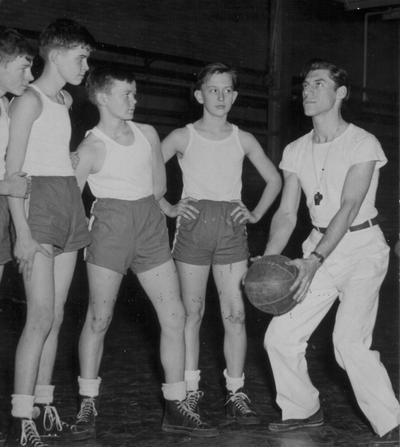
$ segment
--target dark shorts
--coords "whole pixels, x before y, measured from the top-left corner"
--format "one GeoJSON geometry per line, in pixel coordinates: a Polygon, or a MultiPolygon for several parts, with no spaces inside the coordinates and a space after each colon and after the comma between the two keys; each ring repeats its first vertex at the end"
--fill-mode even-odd
{"type": "Polygon", "coordinates": [[[237,203],[231,202],[221,202],[205,200],[201,200],[191,204],[201,212],[196,219],[187,219],[183,217],[178,218],[173,247],[173,257],[178,261],[196,265],[206,265],[217,264],[224,265],[242,261],[247,259],[249,255],[247,237],[246,225],[234,222],[230,214],[237,205],[237,203]]]}
{"type": "Polygon", "coordinates": [[[12,252],[10,238],[10,217],[8,205],[8,201],[6,196],[0,196],[0,266],[5,264],[12,259],[12,252]]]}
{"type": "Polygon", "coordinates": [[[52,245],[56,254],[63,252],[72,252],[84,247],[89,244],[90,238],[88,227],[80,191],[75,177],[47,176],[33,176],[32,180],[30,197],[27,201],[28,209],[28,222],[33,238],[39,243],[52,245]]]}
{"type": "Polygon", "coordinates": [[[122,274],[126,273],[129,268],[136,273],[143,273],[167,262],[171,257],[168,234],[165,217],[162,213],[158,204],[152,195],[135,201],[112,199],[97,199],[93,205],[90,224],[91,244],[86,248],[85,258],[86,262],[103,267],[122,274]]]}

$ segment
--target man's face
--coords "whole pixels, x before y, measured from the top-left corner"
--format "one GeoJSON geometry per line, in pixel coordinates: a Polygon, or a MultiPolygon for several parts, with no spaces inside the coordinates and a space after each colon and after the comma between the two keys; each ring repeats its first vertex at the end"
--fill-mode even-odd
{"type": "Polygon", "coordinates": [[[78,45],[68,49],[63,49],[55,50],[56,52],[55,61],[60,74],[64,78],[65,82],[74,85],[79,85],[82,81],[89,68],[88,63],[88,59],[92,50],[86,46],[78,45]]]}
{"type": "Polygon", "coordinates": [[[111,115],[122,120],[132,120],[136,103],[136,81],[131,82],[118,80],[114,80],[109,92],[104,94],[106,100],[105,105],[111,115]]]}
{"type": "Polygon", "coordinates": [[[309,72],[303,82],[303,90],[302,94],[303,98],[303,104],[304,112],[306,116],[314,117],[323,114],[325,114],[334,109],[335,106],[339,105],[338,90],[334,81],[330,78],[328,69],[318,69],[309,72]]]}
{"type": "Polygon", "coordinates": [[[228,73],[215,73],[206,79],[200,90],[196,90],[195,95],[198,102],[203,105],[205,110],[206,110],[212,115],[219,116],[227,114],[230,110],[238,94],[234,89],[232,80],[232,76],[228,73]]]}
{"type": "Polygon", "coordinates": [[[0,62],[0,94],[1,96],[7,93],[11,93],[14,95],[21,95],[33,79],[31,71],[32,63],[32,59],[25,55],[20,55],[11,60],[0,62]]]}

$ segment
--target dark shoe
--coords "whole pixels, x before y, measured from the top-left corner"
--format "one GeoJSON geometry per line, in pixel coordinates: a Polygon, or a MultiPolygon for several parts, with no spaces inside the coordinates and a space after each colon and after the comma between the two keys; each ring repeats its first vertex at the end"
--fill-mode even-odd
{"type": "Polygon", "coordinates": [[[47,404],[34,404],[34,415],[33,419],[37,428],[37,430],[41,438],[47,441],[59,440],[71,442],[85,440],[90,437],[89,433],[83,431],[78,433],[74,427],[61,420],[61,419],[55,406],[47,404]]]}
{"type": "Polygon", "coordinates": [[[250,406],[251,401],[242,388],[234,392],[228,391],[226,403],[225,404],[226,418],[228,422],[236,422],[242,425],[255,425],[260,423],[260,420],[256,413],[250,406]]]}
{"type": "Polygon", "coordinates": [[[324,423],[323,411],[320,408],[318,411],[308,418],[302,419],[289,419],[268,424],[268,429],[273,432],[279,432],[292,431],[297,429],[317,427],[322,426],[324,423]]]}
{"type": "Polygon", "coordinates": [[[381,437],[377,437],[377,438],[370,442],[369,447],[390,446],[399,446],[400,444],[400,435],[399,433],[400,427],[398,426],[393,429],[381,437]]]}
{"type": "Polygon", "coordinates": [[[88,437],[95,438],[96,436],[96,418],[98,414],[96,407],[97,401],[97,397],[80,396],[80,408],[78,414],[77,414],[75,423],[72,427],[74,431],[78,434],[83,433],[87,433],[88,437]]]}
{"type": "Polygon", "coordinates": [[[203,398],[205,392],[198,390],[194,391],[187,391],[186,397],[185,401],[187,405],[193,412],[198,413],[199,413],[199,403],[202,398],[203,398]]]}
{"type": "Polygon", "coordinates": [[[175,401],[165,400],[165,409],[162,424],[162,431],[172,433],[178,433],[187,434],[196,437],[214,437],[219,435],[218,430],[215,428],[210,426],[202,421],[198,413],[195,412],[187,405],[186,400],[182,401],[175,401]]]}
{"type": "Polygon", "coordinates": [[[40,436],[38,432],[34,421],[30,419],[17,418],[13,418],[12,425],[7,439],[6,446],[11,447],[48,447],[48,445],[42,441],[40,436]]]}

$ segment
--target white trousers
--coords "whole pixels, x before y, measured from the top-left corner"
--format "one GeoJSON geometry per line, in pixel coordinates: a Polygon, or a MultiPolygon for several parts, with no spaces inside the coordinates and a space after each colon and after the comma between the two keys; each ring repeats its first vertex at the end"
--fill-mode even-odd
{"type": "MultiPolygon", "coordinates": [[[[371,350],[372,334],[377,315],[379,290],[387,270],[389,249],[378,225],[367,229],[346,234],[340,243],[318,270],[312,282],[306,298],[287,314],[273,318],[265,334],[265,347],[268,353],[274,376],[277,393],[277,403],[282,410],[282,419],[307,418],[318,410],[320,406],[318,391],[313,385],[309,377],[305,355],[309,338],[339,296],[340,300],[333,333],[333,343],[337,362],[347,373],[354,391],[358,404],[378,435],[382,436],[400,423],[400,406],[395,396],[387,373],[379,358],[379,353],[371,350]]],[[[305,258],[313,250],[322,236],[314,229],[302,246],[305,258]]]]}

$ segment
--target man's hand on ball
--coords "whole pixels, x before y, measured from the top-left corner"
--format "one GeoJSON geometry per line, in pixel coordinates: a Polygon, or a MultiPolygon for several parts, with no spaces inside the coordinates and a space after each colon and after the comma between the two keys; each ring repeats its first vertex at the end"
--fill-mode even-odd
{"type": "Polygon", "coordinates": [[[294,265],[298,268],[298,273],[297,278],[289,290],[297,290],[292,299],[298,302],[303,301],[306,296],[308,290],[310,286],[312,280],[316,272],[320,266],[320,262],[316,259],[312,258],[306,259],[295,259],[287,263],[294,265]]]}

